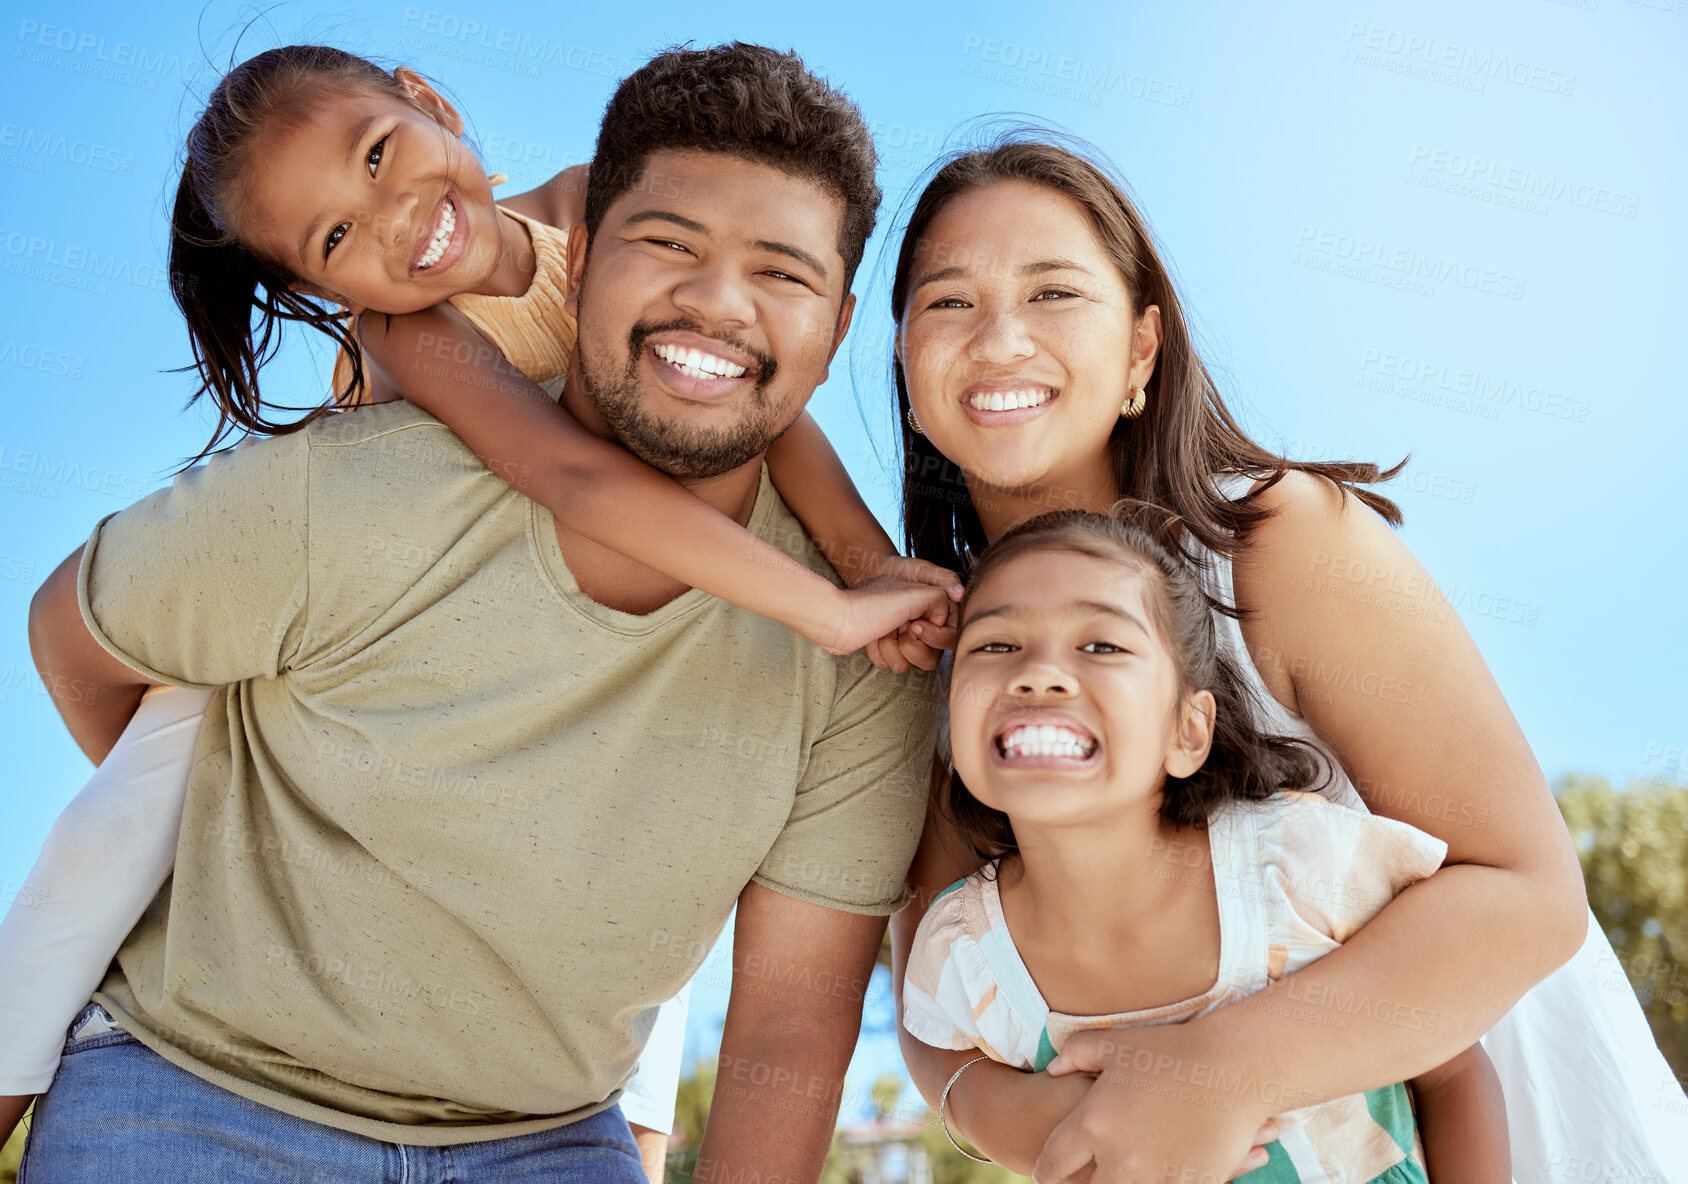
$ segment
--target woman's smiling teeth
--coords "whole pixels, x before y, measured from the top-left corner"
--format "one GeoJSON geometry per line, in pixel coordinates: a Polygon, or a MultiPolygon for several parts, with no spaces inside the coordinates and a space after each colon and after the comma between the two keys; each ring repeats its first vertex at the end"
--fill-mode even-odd
{"type": "Polygon", "coordinates": [[[455,229],[456,221],[455,204],[448,197],[443,203],[438,225],[427,249],[418,261],[417,270],[424,270],[436,264],[449,246],[455,229]]]}
{"type": "Polygon", "coordinates": [[[970,406],[979,411],[1009,411],[1039,406],[1049,401],[1055,393],[1051,388],[1035,388],[1026,390],[982,392],[969,396],[967,401],[970,406]]]}
{"type": "Polygon", "coordinates": [[[679,346],[658,344],[652,347],[656,355],[690,377],[704,379],[735,378],[743,376],[747,368],[708,353],[679,346]]]}
{"type": "Polygon", "coordinates": [[[1028,756],[1051,756],[1084,759],[1089,757],[1097,747],[1096,741],[1070,729],[1056,725],[1025,725],[1014,729],[997,738],[1002,755],[1009,758],[1028,756]]]}

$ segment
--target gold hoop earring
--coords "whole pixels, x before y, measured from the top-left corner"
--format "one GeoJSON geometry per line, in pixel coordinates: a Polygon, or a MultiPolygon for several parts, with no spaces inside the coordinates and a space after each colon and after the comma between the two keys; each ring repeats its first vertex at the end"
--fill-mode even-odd
{"type": "Polygon", "coordinates": [[[911,406],[907,412],[906,417],[909,428],[917,435],[925,435],[922,428],[915,416],[911,406]]]}
{"type": "Polygon", "coordinates": [[[1146,391],[1141,388],[1132,387],[1132,398],[1122,405],[1120,414],[1123,419],[1136,419],[1141,415],[1146,407],[1146,391]]]}
{"type": "Polygon", "coordinates": [[[490,187],[495,187],[508,182],[508,176],[500,173],[487,174],[488,183],[490,187]]]}

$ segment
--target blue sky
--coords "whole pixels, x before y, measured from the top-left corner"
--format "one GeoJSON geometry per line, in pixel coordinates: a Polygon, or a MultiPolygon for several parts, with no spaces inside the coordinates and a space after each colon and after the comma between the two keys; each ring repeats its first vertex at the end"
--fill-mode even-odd
{"type": "MultiPolygon", "coordinates": [[[[466,113],[489,166],[521,189],[589,155],[599,113],[616,79],[665,44],[739,39],[793,48],[857,99],[880,141],[887,205],[856,286],[861,303],[847,357],[811,405],[882,519],[894,524],[884,242],[910,181],[969,121],[987,113],[1020,112],[1090,138],[1120,166],[1166,249],[1225,395],[1257,437],[1306,458],[1414,459],[1392,492],[1407,516],[1402,536],[1459,609],[1546,771],[1688,780],[1683,603],[1688,564],[1680,496],[1688,417],[1671,348],[1688,311],[1679,272],[1688,250],[1688,5],[1681,0],[1493,0],[1489,3],[1148,4],[1095,0],[1067,5],[620,4],[560,13],[552,3],[284,3],[268,8],[239,41],[240,57],[287,41],[324,40],[441,79],[466,113]]],[[[0,798],[0,885],[14,893],[52,819],[88,771],[33,677],[24,625],[31,592],[101,517],[142,496],[204,442],[207,420],[185,412],[187,339],[164,283],[166,218],[182,136],[254,9],[221,1],[156,9],[62,2],[8,6],[0,96],[0,746],[12,754],[0,798]]],[[[304,392],[325,388],[324,355],[293,341],[265,378],[304,392]]],[[[691,1045],[705,1052],[724,997],[717,973],[699,984],[691,1045]]],[[[886,1044],[863,1045],[851,1078],[864,1086],[896,1058],[886,1044]]]]}

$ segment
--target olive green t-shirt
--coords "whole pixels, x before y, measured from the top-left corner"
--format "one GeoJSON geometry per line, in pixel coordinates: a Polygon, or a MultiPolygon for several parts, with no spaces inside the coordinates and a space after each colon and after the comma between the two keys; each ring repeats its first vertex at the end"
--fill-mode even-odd
{"type": "MultiPolygon", "coordinates": [[[[82,615],[99,643],[135,670],[173,686],[216,688],[195,751],[174,875],[125,942],[97,997],[147,1046],[200,1077],[299,1117],[388,1141],[440,1144],[514,1135],[578,1120],[610,1106],[634,1068],[657,1008],[691,978],[749,881],[819,906],[878,916],[897,910],[923,818],[934,699],[927,679],[877,672],[859,655],[836,659],[778,624],[695,590],[642,617],[603,607],[580,592],[559,551],[550,513],[510,489],[440,422],[403,401],[326,418],[295,434],[240,444],[96,527],[81,565],[82,615]]],[[[764,475],[749,529],[835,579],[764,475]]]]}

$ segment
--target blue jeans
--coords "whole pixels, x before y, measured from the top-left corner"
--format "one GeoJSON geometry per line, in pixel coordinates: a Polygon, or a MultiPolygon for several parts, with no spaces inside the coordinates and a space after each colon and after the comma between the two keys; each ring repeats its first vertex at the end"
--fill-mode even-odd
{"type": "MultiPolygon", "coordinates": [[[[56,1079],[36,1105],[18,1184],[416,1184],[646,1184],[639,1151],[618,1106],[553,1130],[500,1139],[433,1147],[386,1143],[285,1114],[210,1084],[165,1060],[120,1028],[68,1039],[56,1079]]],[[[111,1016],[91,1003],[71,1027],[103,1029],[111,1016]]]]}

